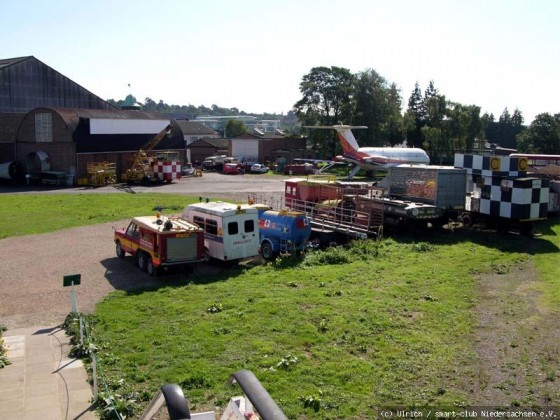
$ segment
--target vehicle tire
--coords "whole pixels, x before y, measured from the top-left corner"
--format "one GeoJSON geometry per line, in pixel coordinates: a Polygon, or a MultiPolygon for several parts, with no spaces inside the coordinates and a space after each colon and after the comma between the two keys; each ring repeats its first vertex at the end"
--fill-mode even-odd
{"type": "Polygon", "coordinates": [[[137,254],[137,262],[138,266],[141,270],[146,271],[147,263],[148,258],[146,253],[142,251],[138,251],[137,254]]]}
{"type": "Polygon", "coordinates": [[[157,277],[159,273],[159,270],[157,266],[155,266],[151,257],[148,257],[147,259],[146,266],[146,270],[149,275],[153,277],[157,277]]]}
{"type": "Polygon", "coordinates": [[[261,253],[264,259],[270,261],[274,260],[276,256],[273,250],[272,245],[268,242],[264,242],[261,246],[261,253]]]}
{"type": "Polygon", "coordinates": [[[116,245],[116,254],[118,258],[124,258],[126,253],[122,247],[119,240],[118,242],[117,240],[116,245]]]}
{"type": "Polygon", "coordinates": [[[498,234],[503,235],[508,235],[510,230],[511,224],[509,220],[504,218],[499,218],[497,223],[497,227],[496,229],[498,234]]]}
{"type": "Polygon", "coordinates": [[[205,248],[203,254],[203,260],[205,263],[209,263],[210,262],[212,258],[210,253],[208,249],[209,248],[205,248]]]}
{"type": "Polygon", "coordinates": [[[522,222],[520,225],[520,234],[524,236],[528,236],[528,237],[532,236],[533,228],[533,224],[530,222],[522,222]]]}

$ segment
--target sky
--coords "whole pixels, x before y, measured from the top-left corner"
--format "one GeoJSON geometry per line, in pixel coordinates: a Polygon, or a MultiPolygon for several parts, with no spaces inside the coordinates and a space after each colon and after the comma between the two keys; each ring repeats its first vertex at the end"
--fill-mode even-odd
{"type": "Polygon", "coordinates": [[[507,106],[510,114],[518,107],[527,125],[540,113],[560,114],[560,2],[556,0],[292,0],[277,1],[255,0],[87,0],[0,0],[0,59],[31,55],[103,99],[123,99],[130,93],[143,103],[146,97],[169,104],[232,108],[249,113],[287,113],[302,96],[299,88],[303,77],[315,67],[343,67],[355,74],[371,68],[400,89],[404,110],[417,81],[423,93],[432,79],[439,92],[449,100],[466,105],[475,105],[498,118],[507,106]]]}

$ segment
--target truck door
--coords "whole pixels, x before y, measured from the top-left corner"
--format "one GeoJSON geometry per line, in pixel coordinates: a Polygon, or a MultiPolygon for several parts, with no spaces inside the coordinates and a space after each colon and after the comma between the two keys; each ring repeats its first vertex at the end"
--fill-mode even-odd
{"type": "Polygon", "coordinates": [[[253,214],[240,214],[235,217],[224,219],[225,224],[224,229],[224,252],[227,256],[228,261],[257,255],[258,251],[258,223],[253,214]]]}
{"type": "Polygon", "coordinates": [[[132,221],[127,228],[124,236],[121,240],[121,247],[127,252],[133,255],[135,254],[139,244],[140,236],[140,230],[138,226],[132,221]]]}

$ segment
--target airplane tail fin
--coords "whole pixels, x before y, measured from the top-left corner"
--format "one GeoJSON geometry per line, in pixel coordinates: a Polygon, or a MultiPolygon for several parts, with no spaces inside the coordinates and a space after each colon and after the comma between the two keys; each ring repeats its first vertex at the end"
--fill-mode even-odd
{"type": "Polygon", "coordinates": [[[352,132],[352,129],[366,129],[366,126],[335,125],[333,126],[305,126],[305,128],[326,129],[335,129],[343,150],[343,154],[359,158],[367,157],[368,155],[359,151],[359,146],[352,132]]]}
{"type": "MultiPolygon", "coordinates": [[[[359,146],[352,132],[351,128],[343,127],[335,127],[339,141],[340,141],[343,150],[343,154],[356,157],[363,158],[368,156],[368,155],[359,151],[359,146]]],[[[355,127],[358,128],[363,128],[361,127],[355,127]]]]}
{"type": "Polygon", "coordinates": [[[343,128],[345,129],[337,129],[337,135],[342,147],[344,153],[353,153],[358,152],[359,146],[351,130],[343,128]]]}

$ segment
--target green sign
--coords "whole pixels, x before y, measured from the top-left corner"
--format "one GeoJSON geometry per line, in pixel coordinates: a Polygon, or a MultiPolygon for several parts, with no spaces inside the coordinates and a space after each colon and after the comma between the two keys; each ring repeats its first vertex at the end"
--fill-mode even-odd
{"type": "Polygon", "coordinates": [[[74,285],[79,285],[81,282],[81,274],[74,274],[72,275],[67,275],[63,277],[63,287],[66,287],[74,285]]]}

